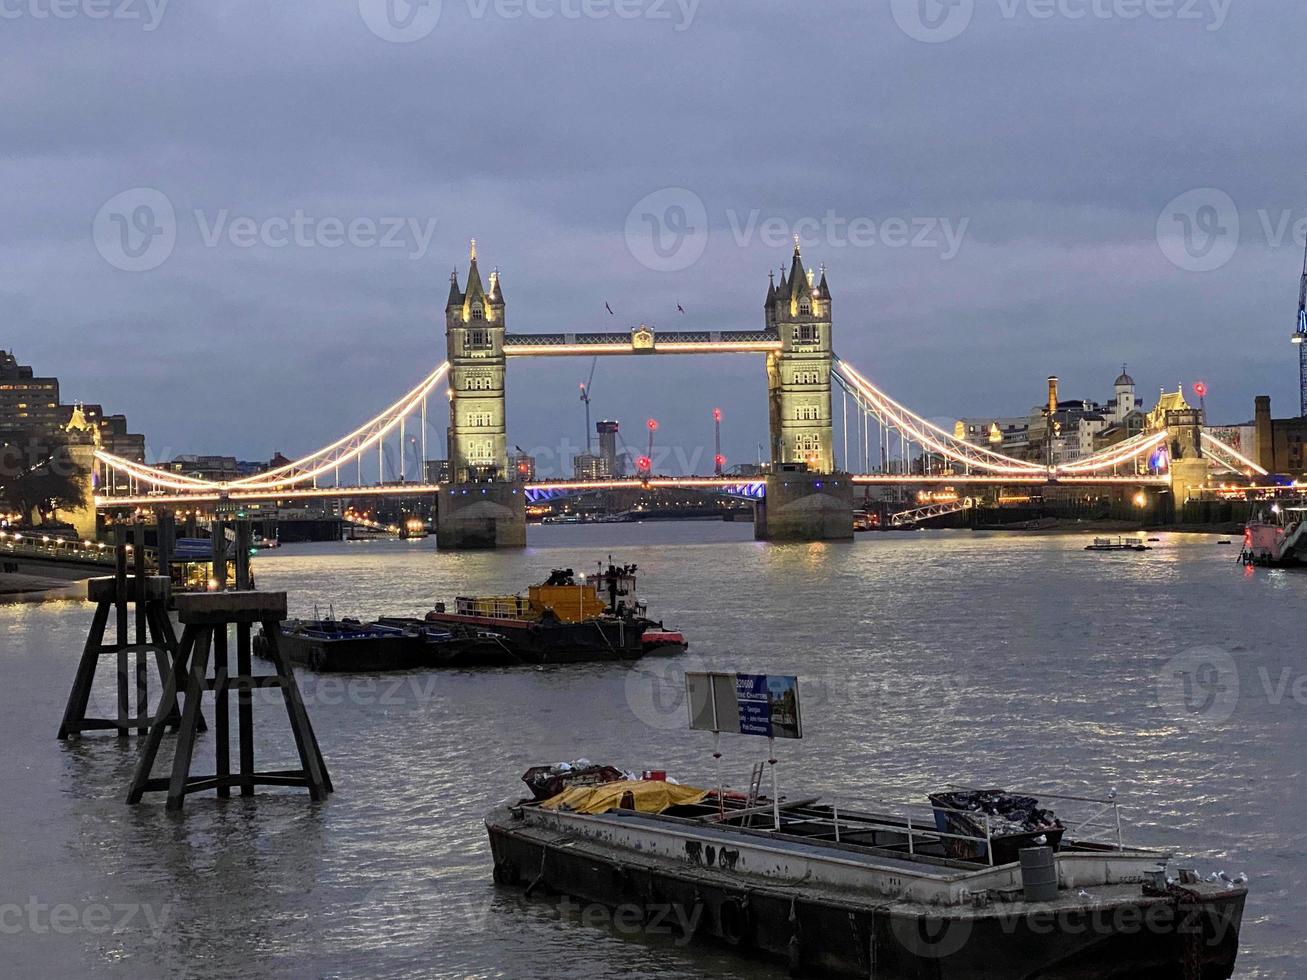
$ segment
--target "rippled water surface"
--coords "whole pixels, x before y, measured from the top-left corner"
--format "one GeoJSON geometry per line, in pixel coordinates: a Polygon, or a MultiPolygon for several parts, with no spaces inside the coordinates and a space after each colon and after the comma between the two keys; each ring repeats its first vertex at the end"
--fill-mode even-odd
{"type": "MultiPolygon", "coordinates": [[[[1307,970],[1307,792],[1302,779],[1307,738],[1307,665],[1302,642],[1307,573],[1245,572],[1214,538],[1168,535],[1146,556],[1086,554],[1084,538],[930,534],[861,536],[853,545],[758,546],[748,525],[688,524],[535,528],[526,553],[436,554],[433,541],[294,546],[256,560],[261,588],[289,590],[293,615],[415,613],[458,593],[516,591],[561,565],[583,570],[609,555],[640,564],[642,598],[692,640],[690,656],[637,666],[589,666],[322,679],[302,672],[301,681],[337,790],[327,804],[313,805],[301,793],[225,801],[191,796],[181,817],[166,814],[159,795],[132,809],[122,803],[137,744],[100,735],[64,745],[54,739],[91,612],[80,603],[0,607],[0,974],[15,976],[188,976],[760,978],[783,974],[706,949],[636,939],[494,886],[481,816],[495,802],[518,794],[527,765],[579,757],[670,770],[684,781],[712,780],[711,737],[686,732],[680,672],[705,665],[800,674],[806,738],[781,746],[782,790],[849,801],[868,796],[916,799],[950,781],[979,781],[1100,795],[1115,786],[1128,803],[1127,835],[1195,858],[1199,867],[1249,873],[1252,885],[1238,976],[1297,979],[1307,970]],[[1230,665],[1187,693],[1182,676],[1201,661],[1230,665]]],[[[283,713],[270,703],[258,709],[260,766],[276,769],[294,757],[283,713]]],[[[727,781],[741,786],[765,741],[725,738],[727,781]]],[[[201,736],[194,773],[212,767],[210,740],[201,736]]],[[[112,702],[106,670],[95,700],[112,702]]]]}

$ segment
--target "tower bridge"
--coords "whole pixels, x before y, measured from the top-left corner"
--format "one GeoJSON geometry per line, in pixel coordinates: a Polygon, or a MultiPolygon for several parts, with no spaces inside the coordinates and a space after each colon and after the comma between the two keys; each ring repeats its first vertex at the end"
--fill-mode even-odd
{"type": "Polygon", "coordinates": [[[896,401],[834,352],[831,292],[825,270],[806,270],[797,241],[789,270],[768,282],[761,326],[754,330],[658,331],[644,324],[624,332],[507,333],[505,292],[497,270],[482,280],[474,241],[465,283],[452,274],[445,312],[446,360],[399,400],[354,431],[315,452],[265,473],[221,483],[169,472],[94,450],[95,467],[109,467],[149,490],[127,496],[95,497],[99,510],[202,502],[438,494],[438,543],[444,549],[524,546],[527,500],[595,489],[650,488],[698,489],[755,500],[757,536],[766,539],[822,540],[852,537],[854,486],[950,485],[960,487],[1041,486],[1169,489],[1179,501],[1213,474],[1266,475],[1255,463],[1201,430],[1202,418],[1178,396],[1158,403],[1140,434],[1073,462],[1057,465],[1016,458],[962,439],[896,401]],[[569,356],[649,356],[661,354],[750,354],[762,357],[768,396],[771,472],[759,478],[645,476],[631,480],[511,482],[507,449],[507,363],[510,358],[569,356]],[[398,436],[403,472],[407,472],[406,423],[420,416],[422,457],[426,459],[427,401],[442,384],[448,388],[450,484],[385,480],[384,445],[393,436],[398,436]],[[840,394],[843,470],[860,454],[867,473],[840,472],[837,465],[835,390],[840,394]],[[887,465],[896,438],[902,460],[920,459],[920,474],[887,465]],[[1141,462],[1162,451],[1168,461],[1166,472],[1149,471],[1141,462]],[[364,480],[365,456],[377,451],[376,482],[364,480]],[[873,430],[882,461],[879,473],[872,464],[873,430]]]}

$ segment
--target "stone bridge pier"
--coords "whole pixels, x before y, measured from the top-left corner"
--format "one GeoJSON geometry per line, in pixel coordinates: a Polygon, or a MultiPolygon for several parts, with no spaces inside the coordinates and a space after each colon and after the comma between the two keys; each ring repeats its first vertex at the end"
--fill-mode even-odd
{"type": "Polygon", "coordinates": [[[853,485],[846,473],[814,473],[794,464],[782,464],[777,473],[767,477],[766,497],[755,505],[755,539],[767,541],[805,541],[852,540],[854,536],[853,515],[853,485]]]}

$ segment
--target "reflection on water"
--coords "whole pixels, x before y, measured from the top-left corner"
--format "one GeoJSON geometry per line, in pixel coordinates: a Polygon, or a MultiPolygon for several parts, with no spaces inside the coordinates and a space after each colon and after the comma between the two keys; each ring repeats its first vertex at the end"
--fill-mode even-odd
{"type": "MultiPolygon", "coordinates": [[[[132,809],[122,803],[136,747],[105,736],[63,746],[53,739],[90,615],[82,604],[0,607],[0,708],[6,747],[0,758],[0,928],[11,975],[231,977],[276,972],[291,976],[496,976],[677,978],[781,976],[713,950],[621,937],[558,906],[493,888],[481,816],[490,805],[523,789],[517,778],[528,765],[579,757],[668,770],[684,779],[711,778],[711,737],[686,731],[682,671],[705,667],[800,674],[805,739],[781,745],[781,786],[850,801],[866,795],[917,798],[949,781],[998,782],[1095,794],[1119,787],[1133,838],[1194,856],[1202,866],[1252,877],[1240,977],[1297,978],[1307,931],[1307,836],[1301,747],[1307,738],[1307,664],[1297,640],[1307,575],[1243,571],[1213,538],[1170,536],[1147,555],[1084,553],[1084,538],[921,533],[862,537],[854,544],[759,546],[747,525],[688,523],[537,528],[525,553],[437,554],[431,540],[287,547],[256,559],[261,587],[290,591],[292,615],[417,613],[457,594],[514,591],[563,566],[583,571],[609,556],[641,565],[641,598],[692,640],[689,656],[641,664],[300,679],[338,791],[318,807],[299,794],[230,801],[193,797],[181,818],[166,814],[159,798],[132,809]]],[[[283,715],[271,702],[259,710],[260,763],[294,758],[283,715]]],[[[764,740],[724,739],[728,782],[743,784],[764,740]]],[[[203,736],[195,772],[211,763],[203,736]]]]}

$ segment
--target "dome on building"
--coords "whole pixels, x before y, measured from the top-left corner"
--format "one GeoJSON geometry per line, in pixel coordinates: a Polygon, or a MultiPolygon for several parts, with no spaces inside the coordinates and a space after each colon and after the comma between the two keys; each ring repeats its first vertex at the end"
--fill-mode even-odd
{"type": "Polygon", "coordinates": [[[1135,387],[1135,380],[1126,373],[1126,365],[1123,364],[1122,374],[1114,382],[1115,387],[1135,387]]]}

